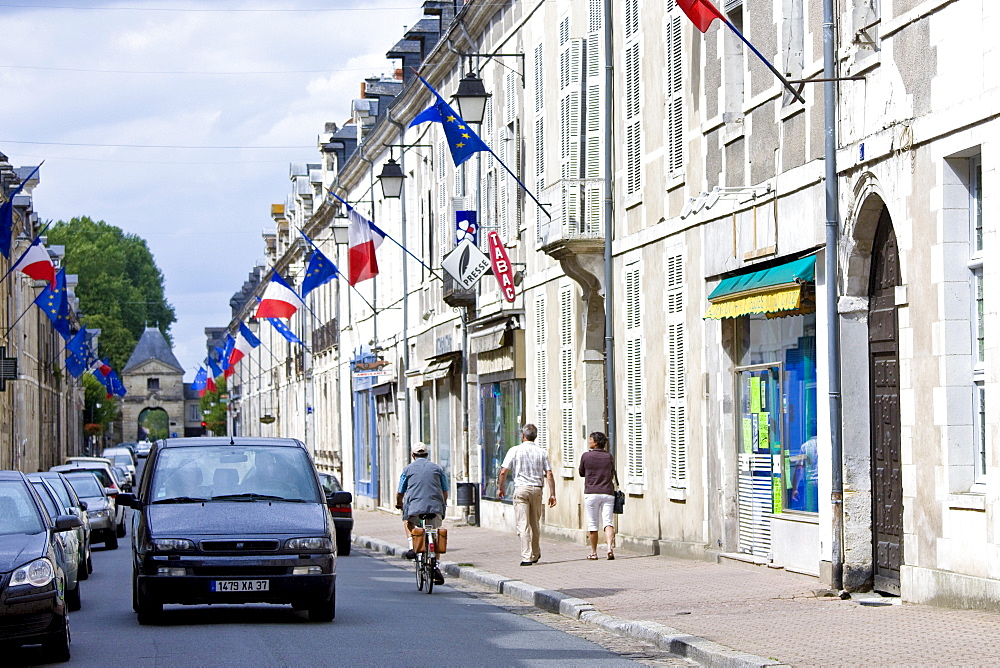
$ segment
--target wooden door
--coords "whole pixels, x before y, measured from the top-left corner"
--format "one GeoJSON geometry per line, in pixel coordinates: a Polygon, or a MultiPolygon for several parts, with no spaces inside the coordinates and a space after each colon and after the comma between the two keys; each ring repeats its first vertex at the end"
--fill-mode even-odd
{"type": "Polygon", "coordinates": [[[901,461],[899,395],[898,324],[894,290],[900,283],[898,251],[892,224],[887,212],[883,211],[874,240],[869,296],[869,346],[871,413],[871,440],[873,560],[875,590],[898,595],[900,591],[900,570],[903,552],[901,461]]]}

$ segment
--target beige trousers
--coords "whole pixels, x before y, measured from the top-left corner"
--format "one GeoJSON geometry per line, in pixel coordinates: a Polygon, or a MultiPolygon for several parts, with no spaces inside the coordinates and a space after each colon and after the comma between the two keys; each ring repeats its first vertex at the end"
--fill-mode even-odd
{"type": "Polygon", "coordinates": [[[517,526],[520,537],[522,561],[537,561],[540,557],[540,517],[542,509],[542,501],[543,487],[515,487],[513,501],[517,526]]]}

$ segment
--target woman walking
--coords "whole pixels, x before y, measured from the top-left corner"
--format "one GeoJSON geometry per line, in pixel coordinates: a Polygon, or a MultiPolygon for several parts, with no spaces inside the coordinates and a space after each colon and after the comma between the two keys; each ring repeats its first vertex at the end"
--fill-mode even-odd
{"type": "Polygon", "coordinates": [[[615,488],[617,480],[613,456],[607,451],[608,443],[607,436],[601,432],[593,432],[588,438],[588,451],[580,458],[579,471],[580,476],[585,478],[584,498],[591,550],[587,558],[591,560],[598,559],[597,553],[598,535],[600,527],[604,529],[608,545],[607,559],[612,561],[615,557],[613,550],[615,533],[613,522],[613,508],[615,488]]]}

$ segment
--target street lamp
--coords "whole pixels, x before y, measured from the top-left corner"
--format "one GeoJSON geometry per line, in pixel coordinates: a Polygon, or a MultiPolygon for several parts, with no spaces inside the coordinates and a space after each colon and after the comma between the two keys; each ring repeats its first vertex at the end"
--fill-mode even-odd
{"type": "Polygon", "coordinates": [[[405,176],[401,167],[393,158],[390,158],[384,165],[382,171],[378,176],[382,186],[383,192],[385,198],[400,198],[401,196],[405,176]]]}
{"type": "Polygon", "coordinates": [[[462,119],[468,123],[481,124],[485,114],[486,103],[490,95],[486,90],[483,81],[475,74],[470,72],[461,79],[456,94],[452,97],[458,108],[458,112],[462,119]]]}

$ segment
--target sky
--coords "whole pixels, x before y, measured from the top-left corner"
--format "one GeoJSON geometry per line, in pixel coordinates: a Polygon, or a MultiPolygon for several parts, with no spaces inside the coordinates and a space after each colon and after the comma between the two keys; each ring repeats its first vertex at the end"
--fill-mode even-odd
{"type": "Polygon", "coordinates": [[[328,121],[344,126],[365,77],[391,73],[398,64],[384,56],[421,16],[421,0],[124,0],[20,0],[0,2],[0,149],[15,167],[43,164],[33,196],[34,210],[43,222],[90,216],[145,239],[164,278],[166,297],[178,316],[170,330],[176,355],[190,382],[206,354],[204,328],[226,326],[231,321],[230,298],[240,289],[255,265],[265,263],[262,232],[273,228],[269,205],[283,202],[290,191],[289,162],[319,162],[317,138],[328,121]]]}

